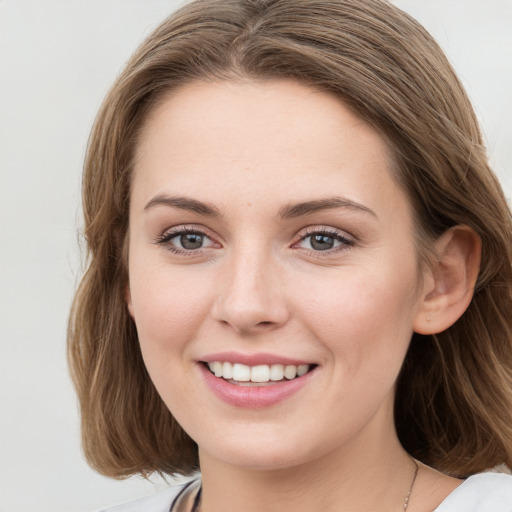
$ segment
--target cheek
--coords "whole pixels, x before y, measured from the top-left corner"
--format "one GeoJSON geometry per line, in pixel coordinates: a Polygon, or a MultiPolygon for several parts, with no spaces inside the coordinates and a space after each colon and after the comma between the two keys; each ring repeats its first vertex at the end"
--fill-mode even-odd
{"type": "Polygon", "coordinates": [[[189,350],[208,315],[210,299],[208,292],[211,288],[202,283],[191,281],[190,276],[185,277],[176,272],[171,273],[167,267],[159,270],[131,274],[131,292],[135,315],[134,320],[136,325],[142,357],[148,372],[159,394],[170,410],[180,418],[189,413],[187,403],[182,397],[192,392],[196,384],[189,378],[190,364],[189,350]]]}
{"type": "MultiPolygon", "coordinates": [[[[353,269],[345,277],[343,286],[336,287],[327,294],[323,293],[323,300],[316,300],[303,305],[309,310],[302,315],[309,320],[308,329],[325,348],[329,360],[326,365],[331,385],[322,406],[324,415],[335,415],[336,419],[332,424],[347,424],[345,435],[356,432],[385,404],[392,411],[393,388],[409,345],[412,332],[412,319],[414,312],[412,291],[415,281],[406,279],[408,273],[357,272],[353,269]],[[349,420],[345,417],[346,411],[353,411],[349,420]]],[[[333,440],[339,434],[332,432],[333,440]]],[[[322,296],[312,290],[316,297],[322,296]]]]}
{"type": "Polygon", "coordinates": [[[173,364],[173,358],[166,359],[165,354],[175,354],[184,350],[188,342],[194,338],[203,320],[207,316],[211,301],[211,288],[199,279],[191,280],[190,273],[170,272],[167,268],[156,269],[146,272],[137,272],[135,266],[130,275],[130,287],[134,313],[134,318],[137,328],[141,348],[145,361],[149,368],[163,364],[173,364]]]}
{"type": "Polygon", "coordinates": [[[329,350],[346,372],[355,373],[363,366],[367,368],[373,365],[372,371],[380,367],[384,368],[386,363],[398,371],[412,335],[412,327],[415,314],[415,301],[414,286],[416,282],[416,267],[402,267],[402,272],[390,265],[389,271],[385,268],[378,271],[369,272],[362,269],[351,268],[336,280],[341,285],[328,287],[310,283],[310,296],[316,299],[306,299],[303,304],[304,318],[309,318],[309,328],[315,335],[329,350]]]}

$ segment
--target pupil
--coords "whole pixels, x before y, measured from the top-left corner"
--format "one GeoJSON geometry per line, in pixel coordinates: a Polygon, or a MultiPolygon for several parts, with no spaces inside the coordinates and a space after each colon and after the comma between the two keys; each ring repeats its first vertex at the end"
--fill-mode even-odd
{"type": "Polygon", "coordinates": [[[189,233],[180,236],[180,242],[183,248],[188,249],[196,249],[201,247],[203,242],[203,235],[199,234],[189,233]]]}
{"type": "Polygon", "coordinates": [[[327,250],[333,247],[334,243],[334,240],[332,236],[324,235],[314,235],[311,240],[311,246],[316,250],[327,250]]]}

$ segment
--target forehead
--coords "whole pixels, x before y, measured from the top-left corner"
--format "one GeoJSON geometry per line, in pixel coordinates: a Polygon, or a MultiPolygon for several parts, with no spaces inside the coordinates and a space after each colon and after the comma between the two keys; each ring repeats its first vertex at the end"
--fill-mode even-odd
{"type": "Polygon", "coordinates": [[[322,196],[334,194],[349,195],[354,201],[375,203],[382,194],[400,194],[391,175],[392,159],[386,142],[376,131],[352,112],[337,96],[290,80],[248,81],[219,81],[188,84],[168,95],[147,119],[137,146],[134,170],[134,193],[147,196],[158,192],[200,195],[200,199],[211,201],[213,191],[220,199],[231,190],[239,196],[270,200],[269,192],[295,195],[297,200],[307,199],[310,195],[322,196]]]}
{"type": "MultiPolygon", "coordinates": [[[[334,137],[339,143],[357,136],[360,143],[366,143],[368,151],[387,152],[387,145],[370,126],[358,117],[335,95],[292,80],[269,80],[263,81],[241,80],[232,81],[194,82],[174,90],[160,101],[147,118],[137,148],[137,157],[141,157],[148,148],[168,135],[187,139],[190,144],[196,143],[207,148],[211,146],[221,149],[227,158],[239,155],[251,145],[264,144],[267,150],[295,150],[298,146],[314,144],[321,150],[322,143],[329,144],[334,137]]],[[[199,156],[196,151],[190,156],[199,156]]]]}

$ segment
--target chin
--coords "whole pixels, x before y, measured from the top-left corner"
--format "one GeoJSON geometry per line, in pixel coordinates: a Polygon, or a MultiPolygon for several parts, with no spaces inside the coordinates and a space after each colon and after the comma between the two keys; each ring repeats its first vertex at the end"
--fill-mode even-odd
{"type": "Polygon", "coordinates": [[[315,451],[316,455],[305,453],[294,444],[290,443],[283,443],[282,439],[276,442],[263,441],[264,437],[260,437],[260,442],[246,442],[242,445],[227,445],[224,443],[216,443],[211,451],[199,449],[200,461],[203,456],[216,459],[227,465],[253,471],[267,471],[287,469],[292,468],[311,461],[319,455],[315,451]]]}

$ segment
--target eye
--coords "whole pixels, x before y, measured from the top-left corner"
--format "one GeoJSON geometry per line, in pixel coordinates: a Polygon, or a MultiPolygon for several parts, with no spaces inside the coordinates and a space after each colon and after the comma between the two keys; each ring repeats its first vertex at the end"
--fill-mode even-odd
{"type": "Polygon", "coordinates": [[[204,243],[208,241],[208,239],[204,234],[191,232],[193,233],[188,233],[177,235],[170,239],[170,242],[182,249],[191,250],[202,248],[204,243]]]}
{"type": "Polygon", "coordinates": [[[310,231],[301,237],[300,241],[296,245],[296,246],[316,252],[326,251],[339,250],[352,246],[355,242],[337,231],[323,230],[316,230],[314,231],[310,231]]]}
{"type": "Polygon", "coordinates": [[[188,253],[216,245],[215,242],[204,233],[200,231],[182,227],[178,229],[174,229],[165,233],[154,241],[158,244],[162,245],[172,252],[179,253],[188,253]]]}

